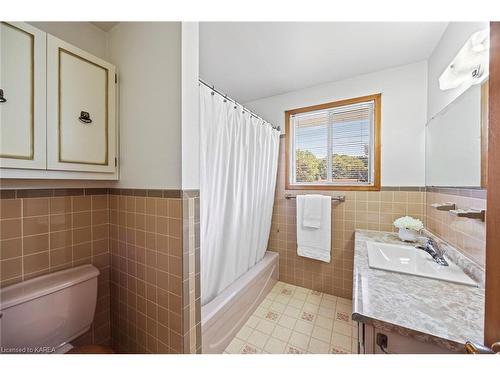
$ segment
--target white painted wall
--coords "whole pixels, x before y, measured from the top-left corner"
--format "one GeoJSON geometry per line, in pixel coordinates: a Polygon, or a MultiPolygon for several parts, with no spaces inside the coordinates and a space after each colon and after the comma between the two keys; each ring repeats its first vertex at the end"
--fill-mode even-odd
{"type": "Polygon", "coordinates": [[[471,35],[478,31],[488,28],[489,26],[488,22],[451,22],[446,29],[442,37],[432,53],[428,60],[428,108],[427,119],[430,119],[443,109],[454,100],[469,87],[465,85],[453,89],[444,91],[440,90],[438,81],[440,76],[448,65],[453,59],[471,35]]]}
{"type": "Polygon", "coordinates": [[[124,22],[117,25],[109,33],[109,43],[110,59],[117,67],[119,78],[120,165],[120,181],[116,182],[116,187],[128,188],[169,189],[180,189],[182,185],[181,158],[181,22],[124,22]]]}
{"type": "Polygon", "coordinates": [[[88,22],[30,22],[31,25],[38,28],[80,48],[92,54],[105,60],[108,58],[107,47],[107,33],[92,24],[88,22]]]}
{"type": "Polygon", "coordinates": [[[199,92],[198,88],[199,66],[199,26],[197,22],[183,22],[182,25],[182,189],[199,189],[200,157],[200,150],[199,135],[200,131],[199,120],[199,92]]]}
{"type": "Polygon", "coordinates": [[[427,63],[424,61],[412,64],[359,76],[349,79],[330,83],[246,103],[245,106],[272,123],[284,129],[284,112],[290,109],[378,93],[382,93],[382,141],[381,182],[383,186],[425,186],[425,129],[427,106],[427,63]]]}

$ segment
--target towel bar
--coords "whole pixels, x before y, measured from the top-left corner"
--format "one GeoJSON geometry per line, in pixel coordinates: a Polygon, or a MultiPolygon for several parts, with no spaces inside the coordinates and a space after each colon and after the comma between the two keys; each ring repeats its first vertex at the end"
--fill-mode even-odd
{"type": "MultiPolygon", "coordinates": [[[[340,195],[338,196],[332,196],[331,199],[333,201],[345,202],[346,199],[344,195],[340,195]]],[[[285,199],[296,199],[296,196],[289,194],[285,194],[285,199]]]]}

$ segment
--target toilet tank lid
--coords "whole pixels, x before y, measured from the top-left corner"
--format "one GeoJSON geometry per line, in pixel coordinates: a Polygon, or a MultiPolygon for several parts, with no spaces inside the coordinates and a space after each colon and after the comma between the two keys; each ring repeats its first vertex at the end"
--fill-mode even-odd
{"type": "Polygon", "coordinates": [[[0,311],[17,305],[69,287],[76,284],[95,278],[99,275],[99,270],[95,267],[91,265],[84,265],[44,275],[0,289],[0,311]]]}

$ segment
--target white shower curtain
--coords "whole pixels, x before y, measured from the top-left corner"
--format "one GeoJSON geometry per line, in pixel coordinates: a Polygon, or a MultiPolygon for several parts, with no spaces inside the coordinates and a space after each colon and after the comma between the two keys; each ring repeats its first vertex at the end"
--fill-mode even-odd
{"type": "Polygon", "coordinates": [[[264,257],[267,245],[271,224],[279,149],[279,132],[263,121],[250,116],[247,112],[243,113],[242,108],[229,101],[224,102],[224,98],[203,85],[200,85],[201,163],[200,168],[201,270],[202,306],[210,301],[264,257]]]}

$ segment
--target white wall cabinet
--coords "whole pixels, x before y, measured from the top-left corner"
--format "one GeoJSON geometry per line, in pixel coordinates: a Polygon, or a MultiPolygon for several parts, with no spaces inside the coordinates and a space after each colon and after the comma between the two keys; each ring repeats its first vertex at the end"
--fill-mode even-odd
{"type": "Polygon", "coordinates": [[[32,26],[22,23],[10,23],[0,22],[0,88],[2,92],[0,99],[0,167],[6,168],[46,169],[46,163],[46,34],[32,26]]]}
{"type": "Polygon", "coordinates": [[[47,40],[47,123],[48,169],[57,170],[89,171],[96,172],[113,172],[115,168],[115,67],[108,63],[55,37],[48,35],[47,40]]]}
{"type": "Polygon", "coordinates": [[[1,73],[0,80],[6,102],[0,103],[1,127],[1,178],[117,179],[117,161],[116,90],[115,66],[55,37],[26,24],[1,22],[1,73]]]}

